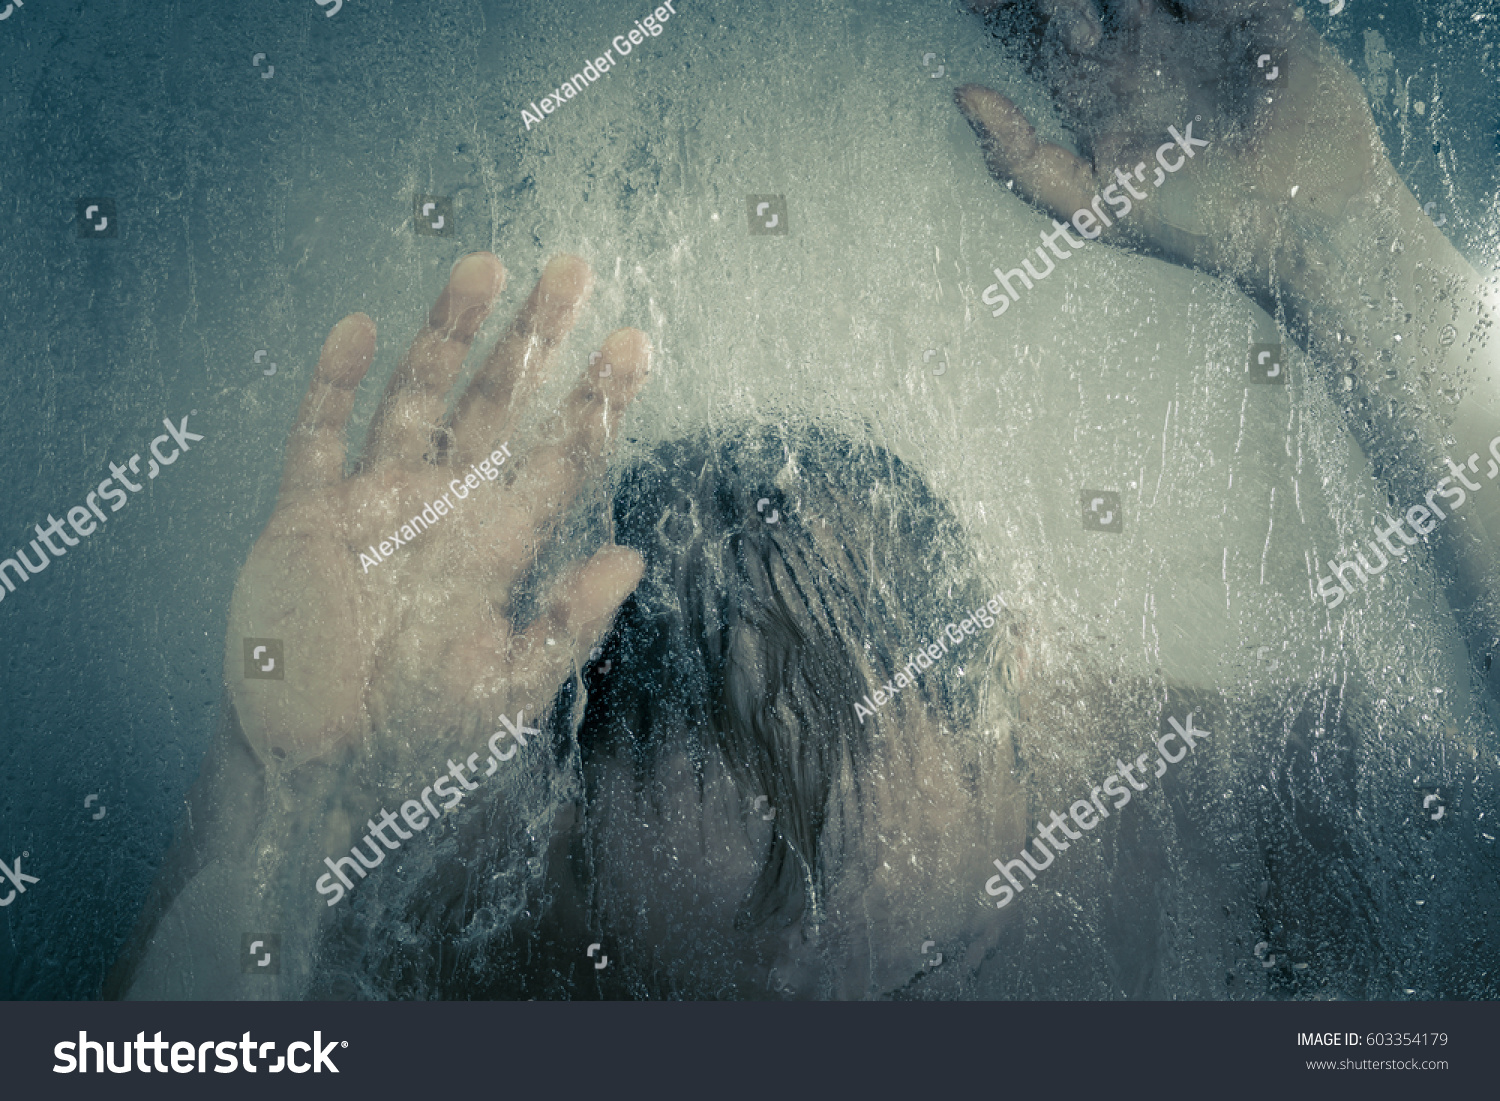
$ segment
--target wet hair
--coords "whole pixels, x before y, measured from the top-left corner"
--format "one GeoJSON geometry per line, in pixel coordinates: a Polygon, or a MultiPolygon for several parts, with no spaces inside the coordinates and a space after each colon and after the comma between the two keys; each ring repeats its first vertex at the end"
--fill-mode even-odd
{"type": "Polygon", "coordinates": [[[668,747],[685,748],[700,772],[706,750],[719,749],[742,789],[766,795],[777,810],[769,851],[736,921],[744,929],[778,916],[788,925],[807,912],[818,922],[831,844],[827,829],[835,781],[847,774],[856,784],[880,737],[898,734],[918,702],[931,715],[956,725],[973,723],[979,708],[978,678],[956,654],[935,663],[892,703],[859,721],[854,705],[900,671],[918,649],[994,593],[980,589],[966,538],[955,516],[915,470],[884,448],[806,423],[710,432],[666,444],[623,474],[614,500],[615,540],[643,554],[646,571],[585,676],[589,697],[578,736],[586,765],[593,753],[628,753],[643,786],[668,747]]]}

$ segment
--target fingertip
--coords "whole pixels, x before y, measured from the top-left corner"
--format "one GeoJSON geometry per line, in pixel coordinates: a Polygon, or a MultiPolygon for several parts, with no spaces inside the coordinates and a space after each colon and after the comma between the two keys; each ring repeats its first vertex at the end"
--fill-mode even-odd
{"type": "Polygon", "coordinates": [[[645,569],[645,559],[633,549],[612,544],[601,548],[576,571],[564,597],[575,633],[596,640],[643,577],[645,569]]]}
{"type": "Polygon", "coordinates": [[[645,572],[645,559],[634,549],[617,545],[612,545],[601,550],[595,558],[600,561],[601,571],[607,573],[617,595],[615,605],[623,602],[638,585],[645,572]]]}
{"type": "Polygon", "coordinates": [[[593,273],[588,263],[576,255],[563,253],[552,257],[545,266],[540,282],[544,292],[547,296],[558,295],[580,299],[588,295],[592,289],[593,273]]]}
{"type": "Polygon", "coordinates": [[[604,380],[619,379],[618,385],[629,385],[637,387],[643,384],[650,375],[652,348],[650,338],[643,332],[634,328],[623,328],[610,333],[601,347],[601,362],[610,366],[610,372],[601,376],[604,380]]]}
{"type": "Polygon", "coordinates": [[[970,83],[955,88],[953,95],[958,106],[967,113],[975,112],[984,97],[995,97],[999,95],[985,85],[970,83]]]}
{"type": "Polygon", "coordinates": [[[645,559],[639,552],[632,548],[617,546],[615,548],[624,560],[628,561],[631,565],[631,573],[638,580],[643,575],[645,567],[645,559]]]}
{"type": "Polygon", "coordinates": [[[344,318],[333,327],[325,341],[319,363],[319,373],[328,382],[340,385],[356,385],[373,359],[377,330],[375,322],[361,311],[344,318]]]}
{"type": "Polygon", "coordinates": [[[970,84],[955,90],[955,99],[960,109],[981,135],[1008,143],[1030,132],[1031,128],[1024,116],[1010,99],[983,85],[970,84]]]}
{"type": "Polygon", "coordinates": [[[606,339],[602,350],[607,354],[612,354],[623,360],[639,360],[648,364],[653,350],[649,336],[641,330],[631,327],[614,330],[606,339]]]}
{"type": "Polygon", "coordinates": [[[450,270],[449,281],[429,312],[427,325],[429,330],[447,340],[455,340],[466,345],[473,340],[505,283],[505,269],[497,257],[485,250],[464,254],[450,270]]]}
{"type": "Polygon", "coordinates": [[[487,251],[477,251],[461,256],[450,271],[449,288],[466,297],[489,300],[500,293],[506,280],[506,271],[503,264],[495,254],[487,251]]]}
{"type": "Polygon", "coordinates": [[[373,342],[376,330],[376,323],[367,315],[362,312],[356,312],[347,316],[337,323],[330,334],[330,339],[337,335],[342,339],[352,339],[361,334],[368,334],[368,340],[373,342]]]}

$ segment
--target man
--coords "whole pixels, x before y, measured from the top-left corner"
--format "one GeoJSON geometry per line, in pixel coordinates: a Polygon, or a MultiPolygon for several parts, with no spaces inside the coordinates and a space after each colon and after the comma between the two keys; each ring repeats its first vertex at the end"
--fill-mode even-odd
{"type": "MultiPolygon", "coordinates": [[[[639,331],[616,331],[554,419],[523,445],[524,415],[590,287],[582,260],[556,258],[445,423],[448,395],[505,275],[493,255],[464,257],[388,387],[359,466],[345,478],[343,436],[355,389],[373,359],[374,325],[355,314],[332,331],[292,435],[280,501],[237,582],[227,639],[225,727],[192,797],[187,827],[110,988],[133,997],[594,995],[772,997],[1149,995],[1172,966],[1203,996],[1238,994],[1223,972],[1278,975],[1293,993],[1309,970],[1340,993],[1389,991],[1409,906],[1375,905],[1377,877],[1344,828],[1358,789],[1358,725],[1373,713],[1350,694],[1316,691],[1286,724],[1289,768],[1268,775],[1231,758],[1225,728],[1201,720],[1181,777],[1136,754],[1162,715],[1193,731],[1192,701],[1113,676],[1107,661],[1048,645],[1041,663],[1024,626],[992,603],[957,524],[918,476],[879,448],[793,425],[744,439],[689,440],[624,473],[591,533],[563,523],[571,505],[600,483],[608,444],[648,373],[650,348],[639,331]],[[1173,912],[1156,897],[1168,869],[1225,913],[1193,960],[1164,958],[1151,947],[1173,912]],[[1111,805],[1058,762],[1058,747],[1081,741],[1123,793],[1161,783],[1164,800],[1111,805]],[[285,681],[244,679],[242,641],[259,637],[321,660],[289,667],[285,681]],[[279,932],[279,975],[247,973],[236,951],[241,930],[279,932]],[[1069,922],[1098,926],[1097,960],[1058,965],[1069,922]],[[1231,780],[1253,793],[1228,818],[1216,787],[1231,780]]],[[[1122,241],[1234,279],[1335,371],[1352,379],[1353,426],[1399,500],[1417,497],[1439,455],[1484,454],[1498,422],[1482,385],[1456,410],[1451,447],[1433,410],[1371,400],[1391,365],[1453,371],[1484,355],[1492,300],[1394,175],[1354,79],[1282,2],[1166,7],[1131,0],[1099,12],[1086,2],[1021,5],[1033,66],[1068,111],[1087,160],[1041,145],[1008,99],[976,86],[958,92],[996,175],[1063,220],[1092,207],[1115,167],[1151,163],[1171,133],[1170,163],[1195,162],[1154,190],[1136,175],[1134,216],[1072,222],[1080,236],[1122,241]],[[1286,84],[1266,98],[1227,78],[1272,48],[1286,84]]],[[[1493,643],[1492,565],[1480,498],[1430,533],[1477,658],[1493,643]]],[[[1430,950],[1441,994],[1494,993],[1476,945],[1464,929],[1430,950]],[[1443,968],[1467,951],[1473,974],[1443,968]]],[[[1466,867],[1487,859],[1472,832],[1442,840],[1466,867]]],[[[1475,798],[1490,797],[1493,752],[1476,753],[1475,798]]],[[[1471,897],[1471,925],[1493,900],[1471,897]]]]}

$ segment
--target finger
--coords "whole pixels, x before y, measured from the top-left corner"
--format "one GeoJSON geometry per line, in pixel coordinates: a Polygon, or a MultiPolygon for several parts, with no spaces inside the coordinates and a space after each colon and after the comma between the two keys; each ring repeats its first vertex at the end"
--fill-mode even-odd
{"type": "Polygon", "coordinates": [[[461,454],[485,452],[502,435],[513,415],[522,409],[546,377],[553,351],[573,326],[592,289],[592,272],[585,260],[566,254],[552,258],[508,332],[501,338],[462,397],[454,421],[455,439],[461,454]]]}
{"type": "Polygon", "coordinates": [[[1016,191],[1029,200],[1061,217],[1068,217],[1074,211],[1088,205],[1097,190],[1097,182],[1090,164],[1056,144],[1040,145],[1034,129],[1015,105],[1005,97],[983,86],[966,85],[955,92],[956,102],[978,135],[991,173],[1001,182],[1014,182],[1016,191]]]}
{"type": "Polygon", "coordinates": [[[302,403],[289,440],[279,502],[284,503],[292,497],[338,483],[342,479],[345,454],[345,429],[359,385],[374,358],[376,324],[363,313],[355,313],[337,323],[326,338],[312,381],[302,403]]]}
{"type": "Polygon", "coordinates": [[[599,365],[584,375],[542,437],[548,441],[533,451],[509,488],[508,505],[518,513],[509,528],[530,533],[561,516],[586,480],[602,471],[608,447],[627,408],[649,377],[650,339],[637,329],[621,329],[611,334],[602,347],[599,365]],[[610,369],[607,376],[602,373],[607,364],[610,369]]]}
{"type": "Polygon", "coordinates": [[[433,436],[445,419],[447,397],[473,341],[505,282],[505,269],[496,256],[487,252],[474,252],[462,258],[453,267],[447,285],[430,310],[428,319],[393,375],[371,427],[364,461],[367,466],[397,459],[418,462],[430,448],[433,436]]]}
{"type": "Polygon", "coordinates": [[[644,574],[645,562],[635,550],[612,545],[603,548],[564,575],[554,587],[544,612],[515,641],[512,667],[521,671],[519,679],[528,696],[551,698],[559,685],[603,637],[620,606],[635,588],[644,574]]]}

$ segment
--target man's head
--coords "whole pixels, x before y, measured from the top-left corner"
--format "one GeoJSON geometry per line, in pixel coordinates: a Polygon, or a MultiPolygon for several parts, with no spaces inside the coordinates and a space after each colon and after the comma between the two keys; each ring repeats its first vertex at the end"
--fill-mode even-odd
{"type": "Polygon", "coordinates": [[[693,881],[690,893],[746,937],[775,940],[790,929],[815,939],[840,907],[830,896],[858,878],[860,894],[869,892],[876,852],[910,825],[890,820],[891,807],[941,772],[978,796],[980,752],[972,747],[996,673],[1010,676],[1008,615],[957,644],[942,631],[994,597],[980,586],[964,534],[950,510],[912,469],[883,448],[808,425],[707,434],[666,445],[622,476],[615,503],[616,541],[643,554],[647,569],[587,676],[589,699],[580,734],[589,782],[590,834],[612,865],[641,870],[633,887],[618,871],[597,904],[610,912],[632,907],[654,863],[669,880],[674,869],[693,881]],[[637,842],[623,841],[645,816],[657,821],[637,842]],[[863,713],[887,683],[897,691],[870,714],[863,713]]]}

